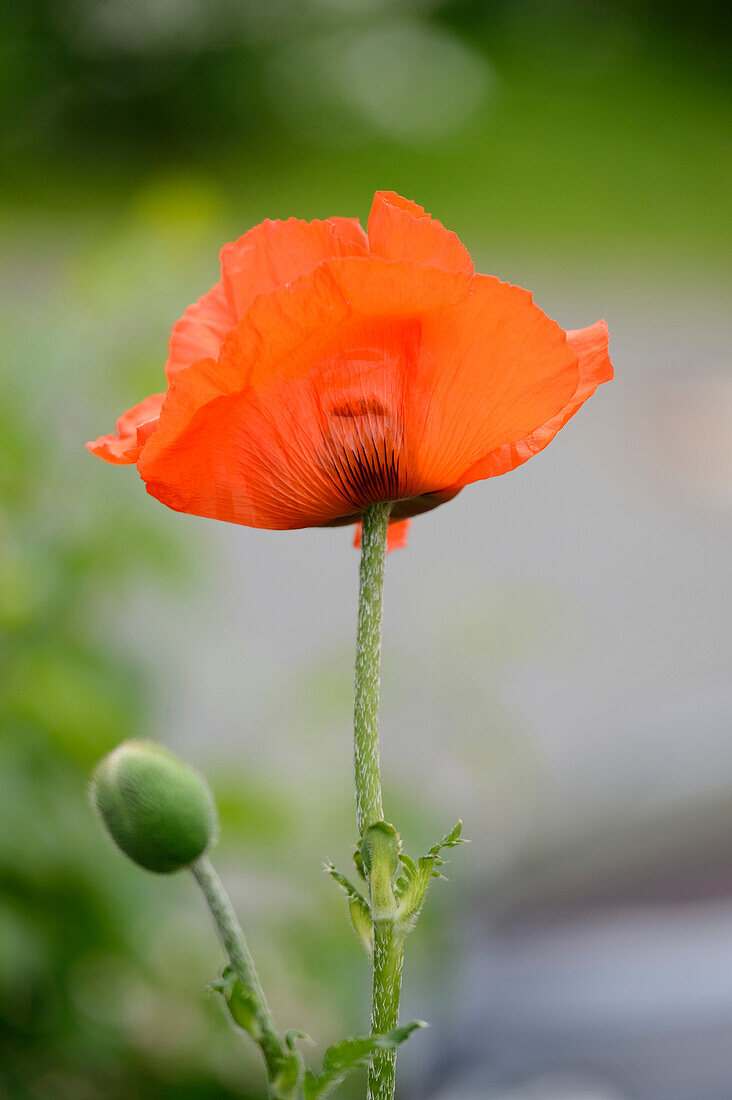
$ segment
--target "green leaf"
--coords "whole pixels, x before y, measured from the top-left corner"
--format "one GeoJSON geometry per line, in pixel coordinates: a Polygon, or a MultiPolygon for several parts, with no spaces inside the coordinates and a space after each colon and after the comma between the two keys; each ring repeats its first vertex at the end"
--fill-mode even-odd
{"type": "Polygon", "coordinates": [[[376,1050],[396,1050],[415,1030],[428,1026],[422,1021],[416,1021],[385,1034],[345,1040],[333,1045],[325,1052],[322,1072],[317,1075],[308,1070],[303,1087],[305,1100],[319,1100],[327,1095],[349,1075],[358,1068],[369,1065],[376,1050]]]}
{"type": "Polygon", "coordinates": [[[324,864],[324,869],[341,888],[348,897],[350,901],[359,900],[366,905],[366,900],[356,887],[329,861],[324,864]]]}
{"type": "Polygon", "coordinates": [[[373,953],[373,923],[368,902],[346,877],[339,872],[332,863],[328,862],[324,867],[325,871],[331,876],[347,896],[349,903],[349,910],[353,927],[359,939],[370,957],[373,953]]]}
{"type": "Polygon", "coordinates": [[[235,975],[233,969],[229,966],[225,966],[220,979],[209,983],[208,988],[219,992],[224,998],[233,1021],[257,1042],[261,1041],[262,1035],[261,1028],[258,1017],[258,1005],[254,998],[235,975]]]}
{"type": "Polygon", "coordinates": [[[370,957],[373,957],[374,944],[373,923],[368,906],[358,901],[352,901],[349,906],[349,911],[353,927],[359,939],[370,957]]]}
{"type": "Polygon", "coordinates": [[[277,1072],[270,1080],[270,1092],[274,1100],[296,1100],[300,1095],[300,1089],[302,1078],[303,1063],[300,1054],[292,1050],[290,1054],[280,1062],[277,1072]]]}
{"type": "Polygon", "coordinates": [[[416,873],[416,863],[404,852],[400,852],[400,859],[408,875],[416,873]]]}
{"type": "Polygon", "coordinates": [[[461,837],[462,829],[462,821],[459,820],[450,832],[445,835],[440,841],[429,850],[428,856],[438,857],[442,849],[455,846],[469,842],[461,837]]]}
{"type": "Polygon", "coordinates": [[[431,847],[426,855],[419,858],[417,864],[403,853],[399,853],[403,871],[397,882],[397,890],[398,900],[397,917],[404,935],[408,934],[414,927],[422,908],[432,878],[444,878],[438,868],[444,865],[444,860],[440,858],[440,853],[444,850],[467,842],[461,837],[462,821],[458,821],[454,827],[436,844],[431,847]]]}
{"type": "Polygon", "coordinates": [[[371,875],[376,863],[383,862],[388,872],[392,875],[396,872],[401,844],[398,833],[393,825],[382,820],[376,822],[367,828],[358,845],[367,873],[371,875]]]}
{"type": "Polygon", "coordinates": [[[384,821],[377,821],[366,829],[358,845],[368,877],[371,915],[374,921],[393,920],[396,912],[396,901],[394,891],[394,881],[399,865],[399,858],[401,843],[398,833],[392,825],[384,821]]]}
{"type": "Polygon", "coordinates": [[[367,875],[362,856],[360,851],[357,847],[353,855],[354,863],[361,878],[365,883],[367,880],[367,875]]]}
{"type": "Polygon", "coordinates": [[[289,1029],[284,1036],[285,1045],[289,1051],[294,1052],[298,1049],[296,1045],[299,1039],[300,1040],[314,1046],[314,1042],[308,1034],[298,1029],[289,1029]]]}

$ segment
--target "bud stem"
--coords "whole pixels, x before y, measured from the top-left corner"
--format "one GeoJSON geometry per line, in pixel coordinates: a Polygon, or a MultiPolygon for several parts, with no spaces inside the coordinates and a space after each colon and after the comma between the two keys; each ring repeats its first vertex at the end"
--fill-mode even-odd
{"type": "Polygon", "coordinates": [[[258,1042],[266,1062],[269,1086],[268,1095],[273,1098],[280,1098],[283,1094],[277,1086],[277,1080],[285,1063],[292,1059],[292,1053],[288,1052],[276,1026],[243,931],[222,882],[208,857],[202,856],[190,865],[190,869],[201,889],[216,924],[222,944],[237,977],[250,995],[261,1035],[258,1042]]]}

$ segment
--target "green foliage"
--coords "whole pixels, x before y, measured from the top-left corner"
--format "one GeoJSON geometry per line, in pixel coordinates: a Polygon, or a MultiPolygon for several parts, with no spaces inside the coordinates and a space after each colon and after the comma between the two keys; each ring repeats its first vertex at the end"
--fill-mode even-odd
{"type": "Polygon", "coordinates": [[[303,1074],[303,1064],[300,1055],[293,1051],[281,1061],[280,1067],[270,1082],[270,1090],[274,1100],[299,1100],[301,1093],[301,1086],[303,1074]]]}
{"type": "Polygon", "coordinates": [[[374,921],[391,919],[394,915],[395,905],[393,882],[399,863],[401,843],[395,828],[385,821],[379,821],[367,828],[358,845],[369,884],[371,917],[374,921]]]}
{"type": "Polygon", "coordinates": [[[231,966],[225,966],[221,978],[209,983],[208,988],[220,992],[224,998],[233,1021],[238,1027],[247,1032],[256,1043],[262,1039],[262,1031],[257,1018],[257,1004],[255,999],[236,976],[231,966]]]}
{"type": "Polygon", "coordinates": [[[374,939],[374,922],[378,920],[394,920],[399,936],[403,937],[413,930],[422,909],[432,878],[445,878],[440,869],[445,862],[441,855],[443,851],[468,842],[462,836],[462,821],[458,821],[452,829],[415,862],[402,848],[400,837],[393,826],[385,822],[377,822],[366,831],[356,850],[356,865],[369,884],[369,900],[331,863],[326,863],[325,870],[339,886],[348,899],[351,919],[356,933],[369,954],[373,955],[374,939]]]}
{"type": "Polygon", "coordinates": [[[345,876],[340,873],[332,863],[326,863],[325,870],[343,890],[349,900],[349,912],[354,930],[369,956],[373,955],[373,923],[370,906],[364,897],[345,876]]]}
{"type": "Polygon", "coordinates": [[[329,1094],[355,1070],[369,1065],[375,1052],[396,1050],[416,1030],[427,1026],[423,1021],[416,1021],[395,1029],[386,1034],[344,1040],[333,1045],[325,1052],[322,1071],[316,1075],[308,1071],[305,1078],[304,1089],[305,1100],[319,1100],[329,1094]]]}
{"type": "Polygon", "coordinates": [[[398,900],[397,911],[397,920],[406,933],[412,930],[421,911],[432,878],[444,878],[439,868],[443,866],[445,861],[440,857],[442,851],[468,842],[461,836],[462,828],[462,821],[458,821],[454,827],[436,844],[431,847],[425,856],[420,857],[416,863],[404,853],[399,853],[403,871],[396,882],[396,891],[398,900]]]}
{"type": "Polygon", "coordinates": [[[283,1044],[275,1034],[273,1046],[273,1025],[263,1013],[262,1002],[253,990],[247,988],[231,966],[225,966],[220,979],[208,984],[208,988],[220,992],[224,998],[232,1019],[237,1026],[247,1033],[252,1040],[260,1046],[267,1065],[269,1096],[274,1100],[299,1100],[305,1071],[303,1059],[296,1045],[299,1039],[309,1039],[305,1033],[292,1029],[286,1033],[283,1044]]]}
{"type": "MultiPolygon", "coordinates": [[[[157,883],[111,855],[86,798],[90,766],[118,742],[147,729],[149,671],[143,672],[114,622],[105,624],[106,613],[122,610],[130,580],[179,578],[185,559],[178,548],[126,495],[95,482],[74,410],[82,403],[70,378],[60,387],[70,400],[60,413],[57,371],[63,361],[67,323],[74,332],[75,355],[83,357],[78,333],[94,327],[81,300],[61,318],[47,298],[72,280],[66,260],[53,280],[33,275],[33,295],[13,305],[17,320],[0,375],[0,802],[6,843],[0,844],[0,1095],[19,1100],[124,1100],[254,1100],[261,1095],[247,1085],[239,1051],[221,1045],[230,1038],[225,1020],[198,994],[208,968],[209,941],[181,929],[180,910],[191,902],[183,883],[157,883]],[[40,328],[48,345],[27,354],[40,328]]],[[[119,358],[109,368],[125,374],[119,358]]]]}

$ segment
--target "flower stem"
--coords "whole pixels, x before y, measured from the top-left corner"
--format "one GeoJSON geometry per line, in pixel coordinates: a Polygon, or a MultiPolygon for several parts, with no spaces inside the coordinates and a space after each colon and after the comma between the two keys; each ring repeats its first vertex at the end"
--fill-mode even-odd
{"type": "Polygon", "coordinates": [[[354,735],[357,824],[360,837],[369,825],[383,819],[383,812],[379,765],[379,734],[378,721],[384,576],[388,522],[391,504],[379,503],[365,508],[362,517],[362,528],[355,683],[354,735]]]}
{"type": "MultiPolygon", "coordinates": [[[[393,921],[374,922],[374,952],[371,1026],[373,1034],[386,1034],[398,1026],[404,946],[403,936],[397,931],[393,921]]],[[[381,1050],[374,1054],[368,1072],[368,1100],[393,1100],[395,1087],[396,1050],[381,1050]]]]}
{"type": "MultiPolygon", "coordinates": [[[[374,504],[365,509],[362,516],[362,528],[355,689],[354,734],[357,821],[360,838],[374,823],[384,820],[379,763],[379,732],[378,723],[384,576],[390,504],[374,504]]],[[[373,1034],[385,1034],[398,1025],[403,955],[403,937],[395,924],[395,908],[391,884],[393,868],[388,865],[388,852],[383,846],[375,845],[370,849],[374,862],[369,868],[369,883],[379,890],[378,913],[374,903],[374,892],[372,888],[372,913],[374,920],[374,944],[371,1025],[373,1034]]],[[[392,1100],[394,1095],[396,1051],[377,1051],[368,1070],[368,1100],[392,1100]]]]}
{"type": "Polygon", "coordinates": [[[293,1060],[293,1053],[287,1049],[278,1031],[270,1009],[243,931],[224,887],[210,860],[204,855],[191,864],[190,870],[201,889],[216,924],[222,944],[231,964],[232,969],[244,988],[253,1012],[256,1026],[251,1031],[262,1051],[267,1066],[268,1086],[268,1095],[276,1099],[297,1095],[285,1087],[285,1078],[291,1076],[285,1071],[293,1060]]]}

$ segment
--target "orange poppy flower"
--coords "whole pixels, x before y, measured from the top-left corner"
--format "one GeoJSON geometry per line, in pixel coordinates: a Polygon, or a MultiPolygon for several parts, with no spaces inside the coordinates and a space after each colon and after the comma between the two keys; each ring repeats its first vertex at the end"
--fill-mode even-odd
{"type": "Polygon", "coordinates": [[[606,323],[601,320],[585,329],[565,331],[535,305],[529,292],[475,271],[469,255],[457,236],[415,204],[389,192],[376,193],[365,234],[356,219],[264,221],[221,251],[221,280],[183,315],[173,328],[166,368],[168,391],[150,397],[120,417],[116,432],[87,445],[91,452],[112,463],[136,464],[150,494],[175,510],[261,528],[286,529],[356,522],[368,503],[393,500],[390,547],[404,544],[407,519],[454,497],[466,484],[510,471],[544,448],[598,386],[612,377],[606,323]]]}

